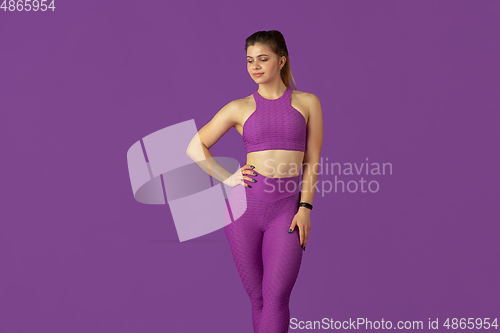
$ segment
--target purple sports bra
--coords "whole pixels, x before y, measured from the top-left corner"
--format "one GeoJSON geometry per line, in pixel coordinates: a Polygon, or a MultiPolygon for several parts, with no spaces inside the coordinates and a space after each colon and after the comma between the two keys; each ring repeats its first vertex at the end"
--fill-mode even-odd
{"type": "Polygon", "coordinates": [[[256,90],[253,94],[256,104],[256,110],[248,117],[243,126],[243,141],[247,153],[266,150],[288,150],[305,152],[306,146],[307,130],[306,121],[303,115],[291,105],[291,98],[292,88],[288,87],[283,95],[277,99],[271,100],[262,97],[256,90]]]}

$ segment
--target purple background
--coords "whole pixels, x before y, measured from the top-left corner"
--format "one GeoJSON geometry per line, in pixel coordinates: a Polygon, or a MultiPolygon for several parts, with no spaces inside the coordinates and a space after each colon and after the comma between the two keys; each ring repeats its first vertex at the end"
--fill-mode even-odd
{"type": "MultiPolygon", "coordinates": [[[[324,121],[323,161],[345,163],[393,163],[393,175],[363,177],[380,183],[378,193],[342,193],[316,194],[311,219],[312,230],[290,304],[291,316],[303,320],[366,318],[370,320],[422,320],[427,328],[428,318],[442,322],[448,317],[496,318],[500,310],[498,155],[500,120],[500,44],[498,40],[500,4],[496,1],[353,1],[234,2],[92,1],[55,1],[55,12],[0,12],[0,114],[2,154],[2,179],[0,229],[0,332],[100,332],[252,332],[250,302],[242,286],[223,230],[179,244],[168,205],[143,205],[133,199],[125,154],[134,142],[159,129],[193,118],[200,129],[230,100],[247,96],[258,88],[246,71],[244,39],[257,30],[280,29],[288,44],[291,68],[299,90],[316,94],[321,99],[324,121]]],[[[230,156],[245,164],[245,153],[240,135],[232,128],[211,150],[214,156],[230,156]]],[[[342,181],[359,180],[361,176],[341,176],[342,181]]],[[[332,175],[320,175],[320,181],[335,181],[332,175]]]]}

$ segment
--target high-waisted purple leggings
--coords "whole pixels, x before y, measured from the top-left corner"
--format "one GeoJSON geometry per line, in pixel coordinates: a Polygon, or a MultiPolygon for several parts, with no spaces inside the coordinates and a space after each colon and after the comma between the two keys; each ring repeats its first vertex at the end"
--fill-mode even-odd
{"type": "Polygon", "coordinates": [[[240,185],[233,189],[237,194],[236,188],[240,186],[239,195],[246,198],[246,209],[240,217],[233,221],[229,221],[224,228],[238,272],[251,302],[253,328],[256,333],[275,333],[288,332],[290,316],[289,303],[290,295],[297,278],[301,262],[303,251],[300,245],[299,230],[296,226],[292,233],[288,232],[294,216],[298,211],[298,206],[300,198],[299,176],[286,178],[271,178],[258,174],[250,177],[256,179],[256,183],[245,181],[251,188],[240,185]]]}

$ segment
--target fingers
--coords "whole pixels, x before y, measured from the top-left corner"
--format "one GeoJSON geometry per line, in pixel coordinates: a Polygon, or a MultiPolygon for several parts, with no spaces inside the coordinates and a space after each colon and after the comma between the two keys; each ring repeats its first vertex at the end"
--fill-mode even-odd
{"type": "Polygon", "coordinates": [[[297,223],[297,219],[298,218],[294,217],[291,224],[288,232],[290,233],[294,231],[294,230],[296,226],[299,230],[299,242],[302,249],[305,250],[305,248],[309,234],[309,230],[305,225],[297,223]]]}
{"type": "Polygon", "coordinates": [[[257,173],[253,171],[254,167],[254,166],[248,164],[243,166],[240,170],[241,171],[241,175],[239,177],[241,186],[242,185],[251,188],[251,185],[244,182],[247,181],[253,183],[257,182],[257,180],[250,177],[255,175],[256,177],[257,173]]]}
{"type": "Polygon", "coordinates": [[[302,248],[303,249],[304,249],[306,244],[305,243],[305,227],[303,226],[299,226],[300,243],[302,248]]]}
{"type": "Polygon", "coordinates": [[[296,222],[296,218],[293,219],[288,232],[290,233],[293,232],[294,228],[295,230],[296,222]]]}
{"type": "Polygon", "coordinates": [[[247,164],[243,166],[242,169],[254,169],[255,167],[253,165],[247,164]]]}
{"type": "Polygon", "coordinates": [[[246,183],[242,180],[240,183],[242,185],[249,188],[253,188],[252,187],[250,184],[246,183]]]}
{"type": "Polygon", "coordinates": [[[240,169],[242,174],[245,175],[245,174],[250,175],[256,176],[257,174],[250,165],[246,165],[240,169]]]}
{"type": "Polygon", "coordinates": [[[308,240],[308,239],[310,231],[310,227],[309,227],[306,225],[305,225],[301,228],[303,232],[301,234],[301,247],[302,247],[304,251],[308,240]]]}
{"type": "Polygon", "coordinates": [[[309,230],[306,230],[305,226],[303,229],[305,229],[304,232],[304,240],[302,244],[304,245],[302,247],[304,251],[308,240],[309,232],[309,230]]]}

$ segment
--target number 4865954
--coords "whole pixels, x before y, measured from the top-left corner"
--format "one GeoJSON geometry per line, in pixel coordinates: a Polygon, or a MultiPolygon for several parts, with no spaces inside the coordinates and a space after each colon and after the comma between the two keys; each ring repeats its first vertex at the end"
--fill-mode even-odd
{"type": "Polygon", "coordinates": [[[4,0],[1,5],[0,8],[6,11],[39,11],[37,10],[46,11],[49,9],[55,10],[54,0],[51,1],[49,5],[47,5],[48,0],[4,0]]]}

